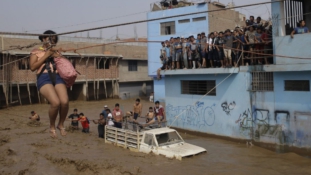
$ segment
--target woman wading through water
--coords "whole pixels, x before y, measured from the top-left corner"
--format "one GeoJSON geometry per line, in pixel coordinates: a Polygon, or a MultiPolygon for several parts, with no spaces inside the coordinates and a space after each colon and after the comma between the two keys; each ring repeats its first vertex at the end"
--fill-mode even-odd
{"type": "Polygon", "coordinates": [[[39,36],[39,38],[43,44],[40,48],[35,49],[31,52],[30,61],[30,67],[31,71],[37,71],[37,87],[40,93],[47,99],[50,104],[50,107],[48,113],[50,120],[50,129],[49,133],[52,138],[57,138],[56,129],[58,129],[61,135],[64,136],[67,134],[65,130],[64,124],[68,111],[69,106],[67,90],[64,80],[60,77],[57,70],[53,59],[57,57],[61,56],[57,51],[53,51],[51,48],[55,46],[58,41],[58,37],[54,31],[49,30],[43,33],[52,36],[39,36]],[[59,120],[57,126],[55,125],[56,119],[59,113],[59,120]]]}

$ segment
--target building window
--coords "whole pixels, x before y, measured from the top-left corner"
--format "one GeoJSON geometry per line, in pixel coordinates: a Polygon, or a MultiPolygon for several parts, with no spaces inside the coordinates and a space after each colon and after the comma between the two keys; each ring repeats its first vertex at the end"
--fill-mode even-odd
{"type": "Polygon", "coordinates": [[[131,60],[129,61],[128,62],[128,71],[137,71],[137,60],[131,60]]]}
{"type": "Polygon", "coordinates": [[[286,35],[290,35],[294,28],[299,26],[299,21],[303,19],[306,20],[309,16],[310,15],[305,15],[305,10],[308,9],[303,7],[307,6],[305,4],[305,0],[300,1],[292,0],[285,0],[284,3],[284,18],[280,20],[284,20],[285,22],[286,35]]]}
{"type": "Polygon", "coordinates": [[[97,58],[96,61],[96,68],[99,69],[109,69],[111,59],[110,61],[110,59],[104,59],[105,58],[101,59],[97,58]],[[106,60],[106,64],[105,61],[105,60],[106,60]]]}
{"type": "Polygon", "coordinates": [[[273,73],[271,72],[252,72],[252,91],[274,91],[274,84],[273,73]]]}
{"type": "Polygon", "coordinates": [[[193,18],[193,22],[201,21],[205,21],[206,19],[206,17],[196,17],[198,18],[193,18]]]}
{"type": "Polygon", "coordinates": [[[175,21],[171,21],[173,22],[165,22],[160,24],[161,30],[161,35],[170,35],[175,34],[175,21]]]}
{"type": "Polygon", "coordinates": [[[309,80],[285,80],[285,91],[310,91],[310,84],[309,80]]]}
{"type": "Polygon", "coordinates": [[[185,94],[200,95],[204,95],[208,92],[211,91],[208,95],[212,96],[216,96],[216,89],[217,88],[213,89],[216,85],[216,81],[214,80],[190,81],[183,81],[185,80],[181,81],[181,94],[185,94]]]}
{"type": "Polygon", "coordinates": [[[190,19],[184,19],[182,20],[178,20],[178,23],[189,23],[190,21],[190,19]]]}
{"type": "MultiPolygon", "coordinates": [[[[29,58],[25,58],[27,59],[22,59],[19,61],[19,65],[17,66],[19,66],[19,70],[29,70],[30,69],[29,62],[29,58]]],[[[17,58],[18,60],[18,57],[17,58]]]]}

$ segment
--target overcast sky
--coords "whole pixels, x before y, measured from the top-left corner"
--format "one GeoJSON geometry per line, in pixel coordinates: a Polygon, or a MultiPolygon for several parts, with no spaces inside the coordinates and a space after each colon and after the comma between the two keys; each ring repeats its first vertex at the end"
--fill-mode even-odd
{"type": "MultiPolygon", "coordinates": [[[[68,31],[88,28],[108,25],[139,20],[146,19],[147,13],[150,9],[150,4],[160,0],[77,0],[4,0],[0,0],[0,31],[15,32],[23,32],[27,31],[33,33],[41,33],[48,29],[52,29],[58,33],[68,31]]],[[[266,5],[260,5],[239,9],[235,9],[248,16],[252,15],[256,16],[260,16],[264,19],[268,19],[271,7],[271,3],[266,5]]],[[[134,25],[118,27],[119,38],[125,38],[134,37],[134,25]]],[[[139,37],[146,37],[147,33],[147,23],[136,24],[137,32],[139,37]]],[[[107,39],[115,38],[116,34],[116,28],[112,28],[108,29],[104,29],[102,32],[103,37],[107,39]]],[[[233,0],[235,4],[237,6],[269,1],[270,0],[233,0]]],[[[94,31],[90,33],[90,37],[100,37],[100,31],[94,31]]],[[[231,0],[219,0],[223,5],[233,1],[231,0]]],[[[86,32],[81,34],[77,34],[77,36],[87,36],[86,32]]]]}

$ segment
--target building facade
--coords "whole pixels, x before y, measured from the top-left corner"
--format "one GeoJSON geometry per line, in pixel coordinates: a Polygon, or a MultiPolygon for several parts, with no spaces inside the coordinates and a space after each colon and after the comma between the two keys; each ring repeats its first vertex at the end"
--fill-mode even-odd
{"type": "MultiPolygon", "coordinates": [[[[310,1],[276,1],[272,0],[273,46],[273,54],[274,63],[269,65],[239,66],[241,67],[226,69],[221,68],[174,70],[165,71],[160,72],[166,77],[162,80],[165,87],[165,96],[166,114],[169,125],[177,128],[230,138],[251,141],[256,144],[274,146],[273,148],[278,148],[297,152],[309,155],[311,148],[311,102],[310,98],[311,94],[310,90],[311,72],[311,52],[308,48],[311,44],[311,34],[297,34],[292,38],[286,34],[286,21],[291,20],[294,28],[299,20],[304,19],[310,29],[311,23],[308,22],[311,18],[309,14],[311,5],[310,1]],[[293,14],[294,11],[289,12],[288,9],[297,8],[297,14],[293,14]]],[[[148,52],[153,53],[159,50],[148,47],[148,52]]],[[[201,26],[197,25],[201,27],[191,27],[202,31],[201,26]]],[[[154,70],[152,68],[149,71],[150,76],[154,70]]],[[[153,59],[149,54],[149,61],[153,59]]],[[[193,9],[190,13],[198,9],[193,9]]],[[[158,83],[155,82],[155,88],[158,83]]]]}
{"type": "MultiPolygon", "coordinates": [[[[71,51],[62,54],[71,61],[73,65],[79,73],[75,83],[72,87],[68,89],[68,93],[70,100],[97,100],[109,98],[122,98],[124,88],[130,89],[130,93],[132,97],[141,96],[145,97],[152,89],[152,79],[145,73],[147,69],[147,49],[145,43],[137,43],[129,41],[108,41],[100,39],[61,37],[58,46],[64,49],[79,48],[96,45],[100,46],[79,50],[75,53],[71,51]],[[133,60],[137,63],[133,69],[129,70],[128,64],[129,60],[133,60]]],[[[22,46],[37,42],[39,41],[34,37],[1,36],[1,42],[0,65],[4,64],[6,65],[0,68],[0,107],[12,105],[24,104],[41,103],[46,100],[38,93],[36,85],[36,72],[31,71],[29,65],[29,58],[21,59],[29,54],[34,47],[26,48],[22,50],[16,49],[12,50],[12,46],[22,46]],[[12,62],[11,64],[6,64],[12,62]]]]}
{"type": "Polygon", "coordinates": [[[155,100],[165,101],[165,77],[161,80],[156,80],[156,70],[161,67],[161,63],[159,58],[160,54],[161,45],[161,41],[169,40],[171,36],[172,37],[188,37],[191,35],[197,36],[195,35],[204,31],[207,34],[214,31],[222,31],[228,28],[230,29],[241,25],[246,23],[240,20],[240,13],[234,10],[218,11],[216,10],[224,9],[227,7],[223,4],[216,2],[211,3],[202,3],[196,4],[190,3],[182,4],[177,7],[172,9],[168,9],[163,7],[151,8],[155,11],[148,12],[147,19],[154,19],[166,17],[172,17],[170,18],[164,19],[148,22],[147,26],[148,28],[148,42],[148,52],[148,74],[150,77],[154,77],[154,88],[155,100]],[[177,17],[173,17],[177,15],[184,15],[186,16],[177,17]],[[215,12],[206,13],[202,13],[208,11],[214,11],[215,12]],[[200,13],[196,14],[191,15],[192,13],[200,13]],[[186,14],[191,14],[189,15],[185,15],[186,14]],[[157,41],[159,42],[152,42],[157,41]]]}

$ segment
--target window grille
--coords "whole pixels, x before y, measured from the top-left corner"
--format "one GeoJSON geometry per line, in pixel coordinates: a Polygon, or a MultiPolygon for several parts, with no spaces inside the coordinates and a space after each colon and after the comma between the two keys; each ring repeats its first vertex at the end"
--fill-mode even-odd
{"type": "Polygon", "coordinates": [[[137,71],[137,60],[131,60],[129,61],[128,62],[128,71],[137,71]]]}
{"type": "Polygon", "coordinates": [[[252,91],[274,91],[274,84],[273,73],[271,72],[252,72],[252,91]]]}
{"type": "Polygon", "coordinates": [[[302,1],[290,0],[285,0],[284,3],[284,8],[285,16],[284,21],[285,19],[285,24],[286,24],[290,27],[295,28],[299,22],[299,20],[303,20],[304,16],[304,3],[302,1]]]}
{"type": "MultiPolygon", "coordinates": [[[[29,70],[30,68],[29,62],[29,58],[26,58],[19,60],[19,64],[18,67],[19,65],[19,70],[29,70]]],[[[18,60],[18,57],[17,58],[18,60]]]]}
{"type": "Polygon", "coordinates": [[[198,18],[193,18],[193,22],[201,21],[205,21],[206,19],[206,17],[196,17],[198,18]]]}
{"type": "Polygon", "coordinates": [[[285,80],[285,91],[310,91],[310,84],[309,80],[285,80]]]}
{"type": "Polygon", "coordinates": [[[185,94],[200,95],[204,95],[212,89],[213,89],[209,94],[208,95],[212,96],[216,96],[216,87],[214,90],[213,88],[216,86],[216,82],[215,80],[211,80],[195,81],[187,81],[183,80],[182,82],[181,80],[181,94],[185,94]]]}
{"type": "Polygon", "coordinates": [[[190,21],[190,19],[184,19],[182,20],[178,20],[178,23],[189,23],[190,21]]]}
{"type": "Polygon", "coordinates": [[[161,35],[168,35],[175,34],[175,21],[171,21],[173,22],[168,22],[160,23],[161,33],[161,35]]]}
{"type": "Polygon", "coordinates": [[[106,60],[106,64],[105,61],[104,57],[103,59],[98,59],[97,57],[96,62],[96,68],[99,69],[109,69],[110,65],[110,61],[112,60],[108,59],[106,60]]]}

